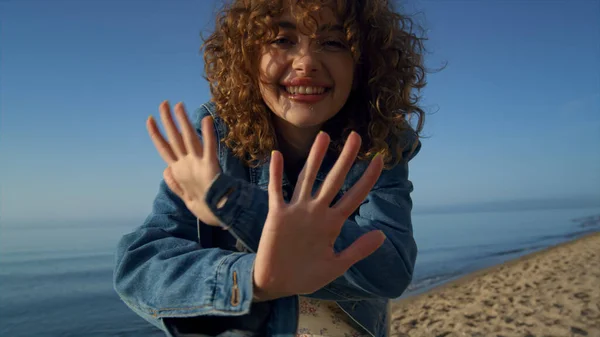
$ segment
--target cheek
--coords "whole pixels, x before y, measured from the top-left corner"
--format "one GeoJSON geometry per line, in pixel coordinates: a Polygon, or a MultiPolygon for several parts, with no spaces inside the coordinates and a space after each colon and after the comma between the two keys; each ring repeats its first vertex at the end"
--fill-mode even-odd
{"type": "Polygon", "coordinates": [[[268,66],[271,62],[269,55],[263,55],[260,60],[259,65],[259,70],[258,74],[259,78],[259,87],[261,95],[264,101],[268,103],[270,100],[270,96],[272,96],[272,92],[271,85],[273,75],[271,73],[272,69],[268,66]]]}
{"type": "Polygon", "coordinates": [[[352,58],[348,57],[335,63],[335,74],[336,87],[337,87],[346,93],[347,92],[349,93],[353,87],[354,75],[354,70],[355,66],[352,58]]]}
{"type": "Polygon", "coordinates": [[[261,81],[267,84],[277,84],[281,76],[282,68],[281,62],[278,58],[278,56],[272,53],[266,53],[261,56],[259,67],[259,74],[261,81]]]}
{"type": "Polygon", "coordinates": [[[265,84],[269,82],[269,77],[268,68],[267,63],[268,65],[268,61],[265,56],[263,56],[260,61],[259,66],[259,72],[258,74],[259,78],[259,82],[261,85],[261,87],[265,84]]]}
{"type": "Polygon", "coordinates": [[[279,76],[278,78],[279,68],[271,54],[264,54],[261,58],[259,64],[259,89],[263,102],[273,111],[277,111],[278,101],[278,86],[279,76]]]}

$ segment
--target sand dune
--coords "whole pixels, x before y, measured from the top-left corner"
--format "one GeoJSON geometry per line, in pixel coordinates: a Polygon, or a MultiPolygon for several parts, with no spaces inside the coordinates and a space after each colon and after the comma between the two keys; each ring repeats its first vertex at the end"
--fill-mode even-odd
{"type": "Polygon", "coordinates": [[[553,336],[583,336],[600,337],[600,232],[586,236],[465,277],[426,293],[394,303],[391,325],[391,336],[442,336],[446,337],[461,336],[491,336],[495,337],[526,336],[532,337],[553,336]]]}

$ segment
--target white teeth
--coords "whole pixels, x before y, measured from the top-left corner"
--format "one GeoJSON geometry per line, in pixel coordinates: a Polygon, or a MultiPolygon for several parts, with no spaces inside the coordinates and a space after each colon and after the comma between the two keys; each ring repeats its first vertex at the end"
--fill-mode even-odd
{"type": "Polygon", "coordinates": [[[321,94],[325,92],[325,88],[323,87],[317,87],[297,86],[288,86],[287,88],[286,86],[286,91],[291,94],[310,95],[317,94],[321,94]]]}

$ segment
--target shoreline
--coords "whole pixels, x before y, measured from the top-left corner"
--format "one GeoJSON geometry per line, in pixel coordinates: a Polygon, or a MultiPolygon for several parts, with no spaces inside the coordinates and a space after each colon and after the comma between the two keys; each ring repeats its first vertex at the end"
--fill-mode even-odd
{"type": "Polygon", "coordinates": [[[399,299],[391,304],[391,336],[529,336],[600,336],[600,232],[594,232],[481,270],[470,273],[426,291],[399,299]]]}

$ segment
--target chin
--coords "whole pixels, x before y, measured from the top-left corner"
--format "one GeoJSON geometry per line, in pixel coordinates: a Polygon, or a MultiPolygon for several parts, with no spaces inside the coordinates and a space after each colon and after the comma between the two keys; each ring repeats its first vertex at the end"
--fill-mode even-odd
{"type": "Polygon", "coordinates": [[[281,117],[287,122],[299,128],[310,128],[319,127],[336,114],[326,113],[323,110],[316,107],[308,107],[294,107],[288,110],[281,114],[277,114],[281,117]]]}

